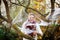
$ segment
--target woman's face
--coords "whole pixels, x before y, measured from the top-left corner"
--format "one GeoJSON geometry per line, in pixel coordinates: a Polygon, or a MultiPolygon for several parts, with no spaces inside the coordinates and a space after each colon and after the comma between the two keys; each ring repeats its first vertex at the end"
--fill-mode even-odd
{"type": "Polygon", "coordinates": [[[35,16],[34,15],[30,15],[29,18],[29,19],[31,22],[35,21],[35,16]]]}

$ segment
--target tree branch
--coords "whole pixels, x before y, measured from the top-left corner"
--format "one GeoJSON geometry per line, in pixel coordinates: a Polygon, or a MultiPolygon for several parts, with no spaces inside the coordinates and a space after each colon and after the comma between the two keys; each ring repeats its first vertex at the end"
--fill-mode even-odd
{"type": "MultiPolygon", "coordinates": [[[[12,28],[14,28],[16,32],[17,32],[19,36],[23,38],[23,37],[29,39],[33,40],[33,38],[32,37],[21,32],[21,30],[15,25],[17,24],[12,24],[12,28]]],[[[8,19],[7,19],[0,15],[0,18],[9,23],[8,19]]]]}
{"type": "Polygon", "coordinates": [[[33,37],[32,37],[21,32],[21,31],[16,25],[15,23],[13,26],[12,24],[12,26],[18,34],[19,36],[23,38],[23,37],[31,40],[34,40],[33,37]]]}
{"type": "Polygon", "coordinates": [[[6,18],[0,15],[0,19],[4,20],[5,21],[9,22],[6,18]]]}
{"type": "Polygon", "coordinates": [[[28,7],[24,10],[28,13],[27,11],[30,4],[30,0],[28,1],[28,5],[25,7],[28,7]]]}
{"type": "Polygon", "coordinates": [[[58,5],[60,5],[56,2],[54,2],[58,5]]]}
{"type": "Polygon", "coordinates": [[[42,14],[38,11],[30,7],[27,7],[21,4],[19,4],[11,2],[13,4],[24,7],[25,8],[30,9],[38,13],[42,16],[44,17],[46,16],[42,14]]]}
{"type": "Polygon", "coordinates": [[[0,1],[0,6],[1,4],[1,0],[0,1]]]}
{"type": "Polygon", "coordinates": [[[55,0],[50,0],[51,2],[51,14],[52,16],[54,11],[55,5],[54,7],[55,0]]]}
{"type": "Polygon", "coordinates": [[[36,12],[42,16],[44,17],[46,16],[42,14],[38,11],[30,7],[27,7],[23,5],[18,1],[20,0],[17,0],[20,6],[23,6],[25,8],[30,9],[36,12]]]}
{"type": "MultiPolygon", "coordinates": [[[[7,14],[6,12],[7,16],[8,19],[4,18],[1,14],[0,12],[0,18],[9,23],[11,23],[11,19],[10,21],[11,18],[9,13],[9,9],[8,4],[6,0],[3,0],[3,1],[5,5],[6,10],[7,14]]],[[[22,39],[23,37],[29,39],[33,40],[34,39],[30,36],[22,33],[20,29],[18,29],[18,27],[16,25],[12,24],[11,26],[13,27],[20,37],[21,35],[22,39]]]]}
{"type": "Polygon", "coordinates": [[[60,4],[59,4],[56,2],[55,2],[58,6],[60,9],[60,4]]]}
{"type": "Polygon", "coordinates": [[[38,12],[39,16],[41,17],[37,18],[40,20],[41,19],[47,22],[48,22],[50,21],[45,19],[46,15],[41,14],[40,12],[32,8],[24,6],[25,5],[21,5],[16,3],[11,2],[11,3],[19,6],[23,6],[25,8],[30,9],[36,12],[37,12],[36,15],[38,12]]]}
{"type": "Polygon", "coordinates": [[[1,19],[8,22],[8,19],[6,18],[1,15],[1,10],[0,12],[0,19],[1,19]]]}
{"type": "Polygon", "coordinates": [[[3,0],[4,4],[5,4],[6,12],[7,17],[9,22],[11,23],[12,20],[10,16],[8,4],[6,0],[3,0]]]}

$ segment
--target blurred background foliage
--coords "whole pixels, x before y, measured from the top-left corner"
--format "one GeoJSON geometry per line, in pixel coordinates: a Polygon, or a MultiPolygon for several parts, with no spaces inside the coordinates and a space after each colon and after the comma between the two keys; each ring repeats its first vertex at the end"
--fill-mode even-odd
{"type": "Polygon", "coordinates": [[[18,34],[13,30],[9,30],[5,27],[7,26],[2,25],[4,26],[0,25],[0,40],[17,40],[18,36],[18,34]]]}
{"type": "MultiPolygon", "coordinates": [[[[24,33],[21,32],[21,29],[20,29],[24,21],[26,21],[28,17],[28,15],[31,12],[34,13],[36,16],[38,18],[36,19],[39,22],[41,21],[41,19],[44,20],[44,21],[48,19],[46,19],[46,16],[51,13],[51,15],[54,14],[52,12],[54,8],[60,8],[60,0],[54,0],[52,1],[52,0],[0,0],[0,4],[1,6],[0,7],[1,10],[0,10],[0,40],[4,40],[6,37],[8,40],[17,40],[17,37],[18,39],[21,40],[21,38],[25,37],[26,39],[27,37],[31,39],[33,39],[30,36],[24,35],[24,33]],[[17,34],[19,34],[17,35],[17,34]]],[[[42,24],[41,28],[44,34],[45,32],[48,29],[47,27],[51,28],[49,26],[43,26],[42,24]]],[[[40,40],[43,38],[40,36],[37,38],[40,40]]],[[[55,24],[52,25],[55,26],[55,24]]],[[[50,21],[48,20],[48,21],[50,21]]],[[[52,21],[51,21],[52,22],[52,21]]],[[[52,27],[51,27],[52,28],[52,27]]]]}

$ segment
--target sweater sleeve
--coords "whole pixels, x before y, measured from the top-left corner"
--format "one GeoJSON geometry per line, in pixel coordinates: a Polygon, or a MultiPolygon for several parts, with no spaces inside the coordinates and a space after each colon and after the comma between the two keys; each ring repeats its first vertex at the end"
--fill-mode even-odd
{"type": "Polygon", "coordinates": [[[26,34],[27,34],[26,31],[26,27],[25,29],[27,21],[25,21],[22,25],[22,32],[26,34]]]}
{"type": "Polygon", "coordinates": [[[34,30],[26,29],[26,25],[27,21],[25,21],[22,26],[22,32],[26,34],[32,33],[33,31],[34,30]]]}
{"type": "Polygon", "coordinates": [[[36,27],[37,33],[38,33],[42,35],[43,35],[43,33],[38,23],[36,23],[36,27]]]}

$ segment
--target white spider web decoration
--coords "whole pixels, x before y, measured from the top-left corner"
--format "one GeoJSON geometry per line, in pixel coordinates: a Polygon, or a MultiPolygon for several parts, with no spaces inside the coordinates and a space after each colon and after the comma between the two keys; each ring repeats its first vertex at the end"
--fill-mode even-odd
{"type": "Polygon", "coordinates": [[[12,24],[15,24],[19,22],[22,22],[22,12],[24,8],[22,7],[16,17],[13,19],[12,24]]]}

